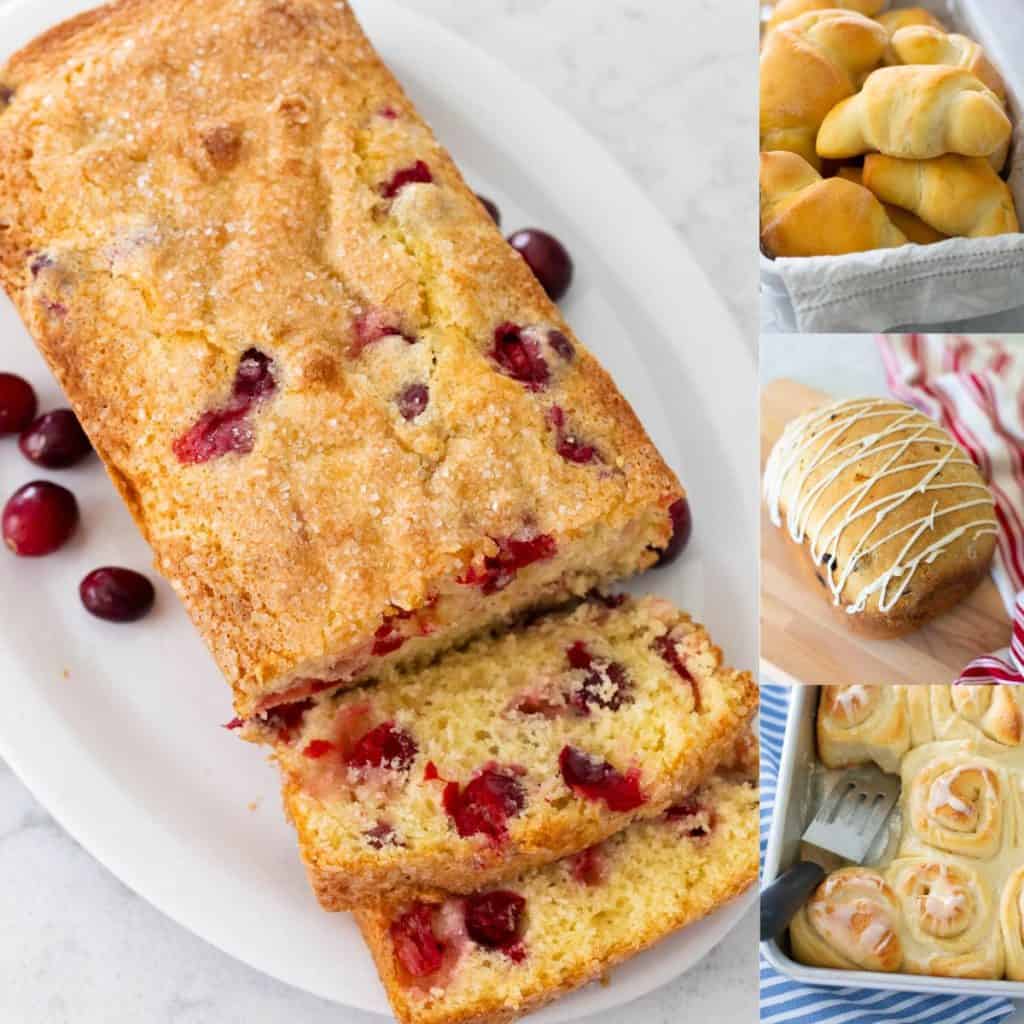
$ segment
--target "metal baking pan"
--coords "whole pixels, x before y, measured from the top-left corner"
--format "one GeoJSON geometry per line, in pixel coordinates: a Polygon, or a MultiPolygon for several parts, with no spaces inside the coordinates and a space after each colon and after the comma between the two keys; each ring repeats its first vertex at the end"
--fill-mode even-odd
{"type": "MultiPolygon", "coordinates": [[[[787,721],[774,810],[762,873],[762,884],[768,886],[797,859],[801,837],[814,812],[824,772],[811,770],[818,763],[815,736],[815,722],[821,687],[796,686],[792,695],[787,721]]],[[[786,936],[781,939],[762,943],[762,952],[769,963],[784,975],[807,985],[880,989],[934,994],[943,993],[1024,999],[1024,982],[944,978],[931,976],[843,970],[805,966],[791,958],[786,936]]]]}
{"type": "MultiPolygon", "coordinates": [[[[1024,153],[1020,152],[1024,138],[1024,19],[1021,8],[1021,0],[893,0],[889,9],[917,6],[930,10],[953,30],[968,35],[979,43],[1000,72],[1007,87],[1009,113],[1014,123],[1013,149],[1010,154],[1008,180],[1024,220],[1024,153]]],[[[771,307],[778,329],[791,332],[797,329],[795,314],[786,286],[774,263],[762,250],[759,255],[761,289],[771,307]]],[[[842,255],[830,259],[845,260],[842,255]]]]}

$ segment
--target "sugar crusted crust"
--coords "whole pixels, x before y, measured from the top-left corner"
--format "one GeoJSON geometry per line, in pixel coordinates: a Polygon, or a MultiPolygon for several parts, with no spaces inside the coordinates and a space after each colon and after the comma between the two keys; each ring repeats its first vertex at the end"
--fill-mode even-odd
{"type": "Polygon", "coordinates": [[[325,910],[343,910],[359,904],[439,897],[444,891],[468,893],[583,849],[622,829],[632,819],[657,817],[682,794],[698,786],[730,752],[757,706],[757,688],[750,675],[729,669],[704,628],[660,599],[648,598],[612,610],[589,601],[572,613],[545,616],[518,635],[479,641],[463,653],[449,655],[425,673],[335,699],[325,698],[307,714],[303,729],[276,743],[286,814],[294,824],[312,886],[325,910]],[[360,734],[384,720],[395,722],[423,745],[397,791],[368,789],[332,774],[323,793],[309,791],[320,783],[323,760],[311,762],[302,753],[312,738],[334,737],[355,707],[373,706],[357,727],[360,734]],[[444,783],[424,781],[424,764],[436,762],[439,776],[466,784],[488,760],[525,768],[526,808],[508,821],[509,841],[493,844],[482,835],[460,838],[439,803],[444,783]],[[579,682],[582,672],[564,672],[566,648],[582,638],[591,652],[621,662],[629,679],[626,703],[614,710],[591,704],[585,716],[566,705],[551,718],[510,710],[524,697],[561,701],[564,688],[579,682]],[[572,797],[559,776],[558,751],[567,744],[607,759],[619,769],[639,768],[645,803],[627,813],[613,813],[601,802],[572,797]],[[701,710],[695,708],[690,687],[656,649],[658,640],[670,637],[679,660],[694,679],[701,710]],[[404,845],[372,849],[364,838],[381,818],[404,845]],[[470,738],[477,734],[491,737],[483,744],[470,738]]]}
{"type": "MultiPolygon", "coordinates": [[[[463,604],[445,617],[445,598],[468,593],[457,582],[509,537],[550,535],[558,547],[550,565],[595,546],[593,578],[571,580],[567,590],[647,567],[671,534],[665,509],[683,493],[613,383],[570,331],[518,255],[511,250],[360,30],[347,5],[329,0],[213,0],[208,4],[123,0],[61,24],[16,54],[0,74],[14,96],[0,120],[0,278],[69,397],[114,481],[229,682],[242,715],[304,674],[351,681],[370,670],[372,638],[391,615],[437,606],[431,650],[443,649],[454,620],[476,621],[463,604]],[[252,450],[182,465],[171,448],[204,414],[225,406],[244,354],[254,349],[271,361],[276,388],[244,417],[252,450]],[[490,357],[497,328],[507,321],[536,332],[550,378],[535,391],[507,374],[490,357]],[[427,406],[410,421],[398,412],[396,396],[412,384],[428,387],[427,406]],[[583,465],[558,454],[563,435],[596,449],[595,460],[583,465]],[[385,195],[396,174],[425,163],[431,176],[385,195]],[[554,330],[568,339],[572,355],[565,360],[544,341],[554,330]],[[628,550],[611,552],[607,536],[634,531],[628,550]]],[[[501,618],[537,599],[528,580],[494,616],[501,618]]]]}
{"type": "Polygon", "coordinates": [[[554,893],[552,900],[537,901],[534,918],[528,917],[524,939],[527,955],[521,966],[502,961],[500,952],[467,964],[457,962],[454,969],[455,986],[416,993],[403,981],[389,930],[395,914],[375,909],[358,910],[355,916],[375,960],[396,1015],[403,1024],[505,1024],[601,976],[610,968],[718,908],[747,889],[757,877],[757,790],[748,783],[716,777],[701,795],[716,809],[717,825],[709,838],[673,838],[671,846],[660,833],[673,827],[668,822],[637,823],[611,841],[613,867],[603,885],[587,891],[578,907],[579,889],[563,861],[527,874],[509,887],[527,896],[527,916],[536,893],[554,893]],[[623,907],[638,893],[661,885],[657,898],[624,933],[611,935],[600,926],[612,917],[599,919],[593,931],[587,925],[590,913],[605,905],[623,907]],[[565,926],[555,908],[567,906],[580,924],[581,935],[553,935],[548,930],[565,926]],[[560,949],[561,956],[530,959],[531,942],[553,941],[560,949]],[[460,969],[476,975],[470,983],[457,981],[460,969]]]}

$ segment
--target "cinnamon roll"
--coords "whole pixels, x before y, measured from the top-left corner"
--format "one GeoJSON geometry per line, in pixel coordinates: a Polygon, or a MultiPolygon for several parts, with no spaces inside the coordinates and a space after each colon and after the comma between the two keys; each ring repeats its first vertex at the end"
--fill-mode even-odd
{"type": "Polygon", "coordinates": [[[790,937],[793,954],[798,961],[813,966],[888,972],[900,971],[905,958],[900,935],[900,913],[897,898],[881,875],[872,869],[851,867],[832,873],[819,886],[806,905],[800,909],[790,925],[790,937]]]}
{"type": "Polygon", "coordinates": [[[819,757],[826,767],[837,768],[875,762],[886,772],[898,773],[902,756],[910,747],[911,733],[904,687],[856,685],[825,687],[821,693],[817,719],[817,736],[819,757]]]}
{"type": "Polygon", "coordinates": [[[1006,976],[1009,980],[1024,981],[1024,865],[1013,872],[1003,887],[1000,904],[1000,924],[1005,948],[1006,976]]]}

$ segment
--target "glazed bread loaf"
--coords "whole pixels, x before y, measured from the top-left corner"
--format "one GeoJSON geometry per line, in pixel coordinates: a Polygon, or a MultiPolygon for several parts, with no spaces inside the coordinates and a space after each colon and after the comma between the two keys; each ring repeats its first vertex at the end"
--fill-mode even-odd
{"type": "Polygon", "coordinates": [[[424,659],[525,608],[564,599],[654,564],[684,509],[682,491],[607,374],[573,335],[520,256],[507,243],[359,28],[347,4],[333,0],[120,0],[55,28],[16,54],[0,72],[6,108],[0,118],[0,276],[148,541],[234,690],[237,713],[246,717],[277,703],[383,671],[389,661],[424,659]]]}
{"type": "Polygon", "coordinates": [[[907,159],[928,159],[950,153],[986,158],[1006,145],[1013,129],[998,97],[967,70],[944,66],[897,66],[878,69],[868,76],[861,91],[837,104],[825,117],[818,132],[816,147],[819,157],[843,160],[872,151],[907,159]]]}
{"type": "Polygon", "coordinates": [[[991,492],[971,460],[942,427],[907,405],[881,397],[836,401],[790,421],[771,453],[764,473],[764,494],[771,520],[800,548],[803,562],[849,627],[876,635],[895,636],[910,632],[963,599],[986,575],[995,550],[997,526],[991,492]]]}
{"type": "Polygon", "coordinates": [[[963,68],[972,74],[1005,103],[1006,91],[1003,79],[980,45],[964,35],[944,32],[941,28],[927,25],[918,25],[900,28],[891,36],[891,47],[900,63],[908,65],[944,65],[963,68]]]}
{"type": "Polygon", "coordinates": [[[595,598],[570,613],[549,614],[524,627],[451,653],[421,672],[272,711],[265,722],[249,725],[249,737],[272,744],[284,779],[284,798],[314,890],[325,909],[338,910],[362,903],[420,898],[444,891],[470,892],[591,846],[639,818],[657,817],[681,795],[701,783],[731,749],[757,707],[757,688],[748,674],[728,670],[705,630],[661,600],[649,598],[612,607],[595,598]]]}
{"type": "Polygon", "coordinates": [[[949,235],[984,237],[1020,231],[1019,223],[1012,194],[1008,186],[985,159],[949,155],[931,160],[904,160],[872,153],[864,159],[863,183],[881,200],[909,210],[934,228],[949,235]]]}
{"type": "Polygon", "coordinates": [[[854,95],[865,75],[880,63],[887,41],[886,32],[876,22],[852,11],[821,10],[800,15],[769,34],[763,45],[760,60],[760,150],[765,151],[785,150],[799,154],[815,168],[821,169],[814,143],[820,127],[830,111],[843,99],[854,95]]]}
{"type": "Polygon", "coordinates": [[[868,17],[877,15],[886,8],[889,0],[780,0],[774,6],[766,30],[771,31],[784,23],[792,20],[806,13],[831,10],[851,11],[868,17]]]}
{"type": "Polygon", "coordinates": [[[885,209],[872,193],[859,184],[839,177],[822,179],[816,170],[799,155],[784,151],[760,153],[760,197],[761,243],[765,252],[772,257],[799,257],[840,254],[907,244],[907,238],[890,220],[885,209]]]}
{"type": "Polygon", "coordinates": [[[404,1024],[493,1024],[510,1021],[604,974],[610,968],[675,931],[707,915],[751,886],[757,877],[758,798],[753,784],[721,775],[656,821],[636,824],[577,857],[524,874],[502,888],[439,904],[414,903],[394,910],[364,909],[355,914],[375,959],[398,1021],[404,1024]]]}
{"type": "MultiPolygon", "coordinates": [[[[890,203],[883,203],[884,210],[892,224],[905,235],[909,242],[924,245],[936,243],[949,237],[931,226],[909,211],[890,203]]],[[[859,185],[863,186],[863,171],[861,167],[843,167],[837,172],[838,176],[859,185]]]]}

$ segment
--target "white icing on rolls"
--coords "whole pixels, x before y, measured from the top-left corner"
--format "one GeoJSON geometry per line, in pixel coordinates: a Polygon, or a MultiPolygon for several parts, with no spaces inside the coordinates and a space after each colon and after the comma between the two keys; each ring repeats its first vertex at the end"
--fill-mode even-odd
{"type": "Polygon", "coordinates": [[[805,544],[836,605],[843,605],[848,614],[862,613],[873,596],[881,613],[890,612],[907,590],[920,566],[935,562],[961,537],[997,536],[992,495],[983,481],[941,482],[940,475],[947,468],[974,464],[945,430],[914,409],[886,399],[868,398],[838,401],[790,421],[771,453],[764,474],[764,495],[773,525],[783,526],[783,491],[786,495],[785,526],[793,542],[805,544]],[[892,541],[899,542],[888,564],[879,566],[855,594],[842,596],[854,574],[871,566],[875,554],[892,541]],[[830,506],[823,505],[825,492],[838,478],[869,460],[878,460],[874,472],[861,474],[830,506]],[[925,513],[898,527],[891,524],[892,515],[920,496],[932,496],[925,513]],[[916,477],[910,485],[881,496],[871,494],[883,480],[909,474],[916,477]],[[866,526],[841,567],[836,554],[849,530],[866,526]],[[885,421],[863,437],[844,439],[849,430],[875,419],[885,421]],[[947,527],[948,516],[974,509],[967,521],[947,527]],[[926,442],[929,455],[912,455],[913,462],[905,459],[912,446],[926,442]],[[965,498],[945,505],[943,492],[959,489],[965,498]]]}

